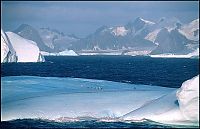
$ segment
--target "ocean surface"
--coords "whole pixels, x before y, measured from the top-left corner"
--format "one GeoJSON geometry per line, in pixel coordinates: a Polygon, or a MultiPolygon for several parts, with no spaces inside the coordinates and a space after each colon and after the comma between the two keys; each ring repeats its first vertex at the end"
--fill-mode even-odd
{"type": "Polygon", "coordinates": [[[95,79],[112,81],[129,83],[136,84],[140,84],[155,85],[167,87],[172,87],[176,88],[181,86],[182,82],[183,82],[195,76],[199,73],[199,59],[172,58],[153,58],[149,57],[117,56],[79,56],[75,57],[59,56],[45,56],[46,62],[38,63],[7,63],[1,64],[1,76],[15,76],[28,75],[32,76],[53,77],[65,77],[80,78],[95,79]]]}
{"type": "MultiPolygon", "coordinates": [[[[63,77],[82,78],[93,79],[106,80],[125,83],[140,84],[153,85],[167,87],[179,88],[183,82],[199,74],[199,59],[172,58],[156,58],[136,56],[137,57],[127,56],[79,56],[75,57],[61,56],[50,56],[45,58],[47,62],[37,63],[7,63],[1,64],[1,76],[23,76],[21,75],[30,76],[55,77],[63,77]]],[[[88,121],[70,122],[54,122],[46,120],[42,120],[38,119],[37,120],[29,119],[24,119],[20,120],[7,121],[1,122],[1,128],[70,128],[68,127],[77,128],[85,127],[92,128],[135,128],[139,127],[144,128],[161,128],[182,127],[178,126],[165,125],[150,121],[126,123],[122,122],[101,122],[93,120],[88,121]]]]}

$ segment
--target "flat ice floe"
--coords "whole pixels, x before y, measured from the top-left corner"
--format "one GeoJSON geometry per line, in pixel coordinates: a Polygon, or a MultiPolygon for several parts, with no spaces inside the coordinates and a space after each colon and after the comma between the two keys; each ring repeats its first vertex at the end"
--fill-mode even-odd
{"type": "Polygon", "coordinates": [[[169,54],[163,54],[153,55],[149,55],[150,57],[155,58],[199,58],[199,48],[197,48],[197,49],[190,53],[183,55],[178,55],[167,53],[169,54]]]}
{"type": "MultiPolygon", "coordinates": [[[[2,77],[2,110],[1,119],[4,121],[21,118],[39,118],[59,121],[74,120],[79,120],[79,118],[88,118],[117,120],[130,120],[134,121],[146,119],[169,124],[177,124],[198,125],[199,120],[196,117],[198,108],[196,102],[190,103],[190,107],[193,107],[191,111],[192,116],[184,117],[188,115],[183,113],[184,109],[179,106],[183,105],[183,101],[179,99],[180,89],[178,93],[176,89],[156,86],[142,85],[138,85],[123,83],[99,80],[71,78],[44,77],[28,76],[14,76],[12,77],[2,77]]],[[[191,84],[197,86],[199,86],[191,79],[191,83],[187,83],[187,87],[191,84]]],[[[199,95],[194,94],[190,99],[194,98],[199,100],[199,95]]],[[[182,88],[181,93],[182,95],[184,92],[188,93],[187,89],[182,88]]]]}

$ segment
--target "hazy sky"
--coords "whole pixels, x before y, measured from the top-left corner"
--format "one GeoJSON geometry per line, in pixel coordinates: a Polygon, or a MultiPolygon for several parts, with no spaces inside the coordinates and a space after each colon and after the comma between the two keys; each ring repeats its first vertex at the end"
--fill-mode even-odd
{"type": "Polygon", "coordinates": [[[4,31],[11,31],[15,29],[20,25],[24,23],[31,25],[36,28],[45,27],[49,27],[54,29],[58,29],[66,34],[74,34],[80,37],[83,37],[94,32],[98,28],[103,25],[112,26],[119,25],[123,25],[137,17],[142,17],[142,18],[156,22],[162,17],[175,17],[179,19],[184,23],[187,23],[193,20],[198,18],[198,10],[199,6],[197,1],[189,2],[143,2],[145,1],[137,2],[85,2],[63,2],[32,2],[34,1],[27,2],[23,2],[11,1],[9,2],[1,2],[2,10],[2,24],[4,31]]]}

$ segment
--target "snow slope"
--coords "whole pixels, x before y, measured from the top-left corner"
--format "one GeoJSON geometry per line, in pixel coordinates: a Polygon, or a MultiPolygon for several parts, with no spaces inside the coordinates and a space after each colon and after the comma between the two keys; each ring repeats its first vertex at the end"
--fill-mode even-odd
{"type": "Polygon", "coordinates": [[[6,34],[8,37],[13,47],[16,52],[17,60],[17,62],[43,62],[44,60],[44,59],[40,53],[40,51],[36,43],[33,41],[26,39],[25,39],[18,35],[12,32],[6,32],[6,34]]]}
{"type": "Polygon", "coordinates": [[[161,97],[152,101],[137,109],[123,116],[122,118],[126,120],[138,120],[147,119],[163,123],[176,124],[195,124],[199,125],[199,117],[198,119],[199,113],[199,75],[187,81],[182,84],[181,88],[161,97]]]}
{"type": "Polygon", "coordinates": [[[16,53],[11,44],[6,34],[4,33],[2,29],[1,30],[1,63],[6,62],[16,62],[17,60],[16,53]]]}
{"type": "Polygon", "coordinates": [[[183,26],[179,31],[181,32],[179,33],[181,33],[187,37],[188,39],[196,41],[199,41],[199,19],[195,19],[197,20],[194,20],[188,24],[183,26]]]}
{"type": "MultiPolygon", "coordinates": [[[[161,29],[157,29],[153,31],[148,34],[145,38],[146,39],[151,41],[154,42],[157,36],[157,35],[161,29]]],[[[158,44],[157,43],[157,45],[158,45],[158,44]]]]}
{"type": "Polygon", "coordinates": [[[1,117],[3,121],[20,118],[39,118],[60,121],[77,120],[81,119],[94,118],[102,120],[109,119],[120,121],[128,120],[135,121],[147,119],[167,124],[194,125],[199,125],[198,113],[199,89],[199,76],[194,77],[194,78],[183,83],[180,89],[161,87],[157,86],[139,85],[130,84],[98,80],[71,78],[44,77],[24,76],[13,76],[11,77],[2,77],[2,112],[1,117]]]}

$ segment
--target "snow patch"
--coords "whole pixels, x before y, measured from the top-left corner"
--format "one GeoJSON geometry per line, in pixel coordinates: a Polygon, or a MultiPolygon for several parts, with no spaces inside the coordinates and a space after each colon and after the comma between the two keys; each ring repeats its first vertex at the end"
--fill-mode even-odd
{"type": "Polygon", "coordinates": [[[152,25],[156,23],[146,20],[145,20],[141,18],[139,19],[141,20],[147,24],[151,24],[152,25]]]}
{"type": "Polygon", "coordinates": [[[117,27],[111,32],[116,36],[123,36],[127,35],[128,31],[129,30],[124,29],[126,28],[122,26],[121,27],[117,27]]]}
{"type": "Polygon", "coordinates": [[[153,31],[148,34],[145,38],[146,39],[150,41],[154,42],[157,36],[157,35],[161,29],[157,29],[153,31]]]}
{"type": "MultiPolygon", "coordinates": [[[[151,41],[154,42],[157,36],[157,35],[161,29],[157,29],[153,31],[148,34],[145,38],[146,39],[151,41]]],[[[156,45],[158,45],[157,43],[156,45]]]]}
{"type": "Polygon", "coordinates": [[[199,19],[195,19],[197,20],[194,20],[190,23],[188,25],[184,25],[180,30],[179,28],[179,32],[186,36],[188,39],[198,41],[199,39],[199,19]]]}

